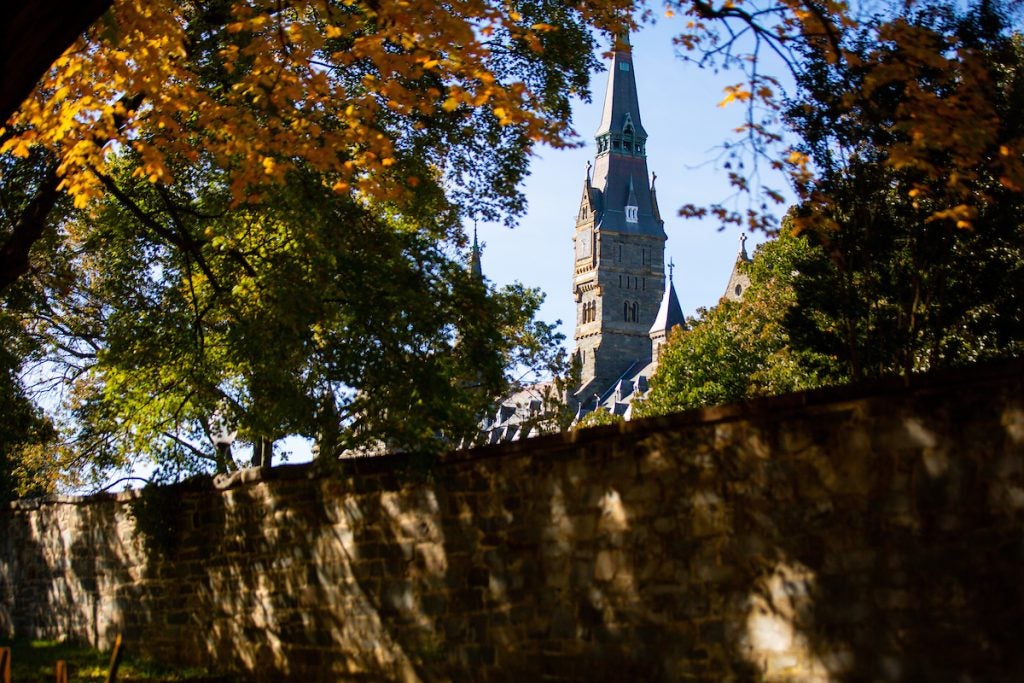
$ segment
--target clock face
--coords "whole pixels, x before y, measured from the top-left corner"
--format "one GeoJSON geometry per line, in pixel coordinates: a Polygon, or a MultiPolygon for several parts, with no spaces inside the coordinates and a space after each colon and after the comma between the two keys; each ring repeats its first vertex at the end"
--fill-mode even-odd
{"type": "Polygon", "coordinates": [[[589,259],[592,254],[592,234],[590,229],[586,229],[579,232],[576,237],[576,259],[578,260],[589,259]]]}

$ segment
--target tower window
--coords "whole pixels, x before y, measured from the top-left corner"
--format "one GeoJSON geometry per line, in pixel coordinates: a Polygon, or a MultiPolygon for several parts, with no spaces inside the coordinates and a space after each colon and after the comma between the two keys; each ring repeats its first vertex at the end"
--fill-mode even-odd
{"type": "Polygon", "coordinates": [[[638,207],[634,206],[625,206],[626,218],[627,223],[638,223],[638,207]]]}
{"type": "Polygon", "coordinates": [[[630,66],[628,62],[620,62],[619,67],[621,71],[627,72],[630,70],[630,66]]]}
{"type": "Polygon", "coordinates": [[[638,322],[638,317],[639,307],[637,302],[630,303],[628,301],[624,303],[623,313],[624,311],[624,320],[627,322],[638,322]]]}

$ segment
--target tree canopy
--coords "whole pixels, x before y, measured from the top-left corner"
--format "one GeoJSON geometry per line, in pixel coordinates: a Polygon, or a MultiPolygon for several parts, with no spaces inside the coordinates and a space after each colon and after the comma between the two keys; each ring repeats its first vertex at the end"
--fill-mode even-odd
{"type": "Polygon", "coordinates": [[[567,7],[561,3],[411,5],[407,3],[119,2],[53,65],[33,95],[9,121],[3,135],[5,251],[3,282],[26,304],[16,310],[34,355],[48,370],[70,438],[56,464],[63,475],[96,473],[147,456],[174,470],[232,466],[212,449],[210,417],[216,411],[238,425],[239,436],[259,448],[287,434],[315,435],[330,452],[375,441],[406,448],[432,447],[465,434],[488,401],[507,386],[513,366],[544,369],[559,358],[553,327],[532,321],[541,295],[518,286],[498,291],[465,271],[461,222],[469,217],[514,219],[525,207],[519,188],[534,143],[566,144],[571,93],[584,94],[597,60],[591,27],[622,25],[615,2],[567,7]]]}
{"type": "Polygon", "coordinates": [[[888,374],[905,374],[1020,354],[1024,349],[1024,324],[1020,304],[1024,267],[1024,227],[1020,190],[1010,176],[1020,158],[1014,150],[1021,136],[1024,66],[1021,36],[1012,32],[996,2],[966,8],[932,2],[857,24],[835,40],[845,59],[829,60],[808,52],[800,65],[796,91],[781,112],[796,141],[793,153],[807,160],[808,171],[796,179],[801,201],[791,210],[779,238],[761,249],[749,267],[752,284],[741,302],[723,301],[673,337],[641,411],[649,414],[888,374]],[[932,118],[937,110],[947,119],[955,111],[986,112],[975,124],[954,130],[932,118]],[[909,99],[932,107],[912,115],[906,108],[909,99]],[[964,62],[954,69],[949,60],[958,54],[964,62]]]}
{"type": "Polygon", "coordinates": [[[792,228],[787,226],[776,239],[759,246],[751,262],[740,264],[751,280],[740,301],[724,299],[710,309],[700,309],[684,328],[676,328],[660,352],[658,368],[652,378],[650,392],[636,404],[635,412],[639,417],[737,401],[756,396],[773,395],[815,387],[845,379],[835,359],[815,350],[803,347],[792,338],[791,322],[799,307],[810,305],[815,294],[827,299],[827,293],[817,292],[805,276],[805,272],[828,267],[827,256],[806,237],[794,235],[792,228]]]}
{"type": "Polygon", "coordinates": [[[734,186],[753,198],[744,211],[721,203],[684,207],[682,213],[774,231],[772,208],[783,196],[759,182],[761,165],[787,172],[800,200],[785,239],[764,252],[747,301],[710,310],[684,339],[707,364],[696,400],[723,400],[758,390],[797,388],[833,378],[922,369],[1011,351],[1019,346],[1020,197],[1023,180],[1019,41],[1008,18],[1014,3],[980,0],[967,8],[936,0],[913,0],[895,8],[821,0],[671,0],[662,6],[629,0],[423,2],[419,0],[211,0],[207,2],[116,0],[56,60],[0,132],[0,292],[4,297],[3,397],[26,418],[2,438],[17,449],[65,434],[58,456],[21,469],[85,476],[147,456],[177,471],[234,466],[210,444],[212,414],[225,415],[258,450],[291,432],[318,438],[327,452],[376,441],[410,449],[453,441],[510,379],[509,367],[555,368],[561,361],[552,327],[533,321],[540,294],[517,286],[499,292],[464,269],[465,219],[513,222],[526,206],[519,188],[535,144],[572,145],[570,97],[587,95],[600,35],[617,35],[663,11],[684,16],[676,43],[695,62],[738,69],[742,80],[727,88],[721,104],[746,106],[747,119],[725,152],[734,186]],[[29,402],[25,382],[49,391],[50,419],[29,402]],[[767,65],[769,52],[796,80],[790,91],[767,65]]]}

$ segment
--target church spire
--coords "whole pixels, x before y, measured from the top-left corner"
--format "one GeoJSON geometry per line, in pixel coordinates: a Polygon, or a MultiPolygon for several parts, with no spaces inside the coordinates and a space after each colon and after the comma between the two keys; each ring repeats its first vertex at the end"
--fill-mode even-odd
{"type": "Polygon", "coordinates": [[[654,204],[646,161],[647,134],[642,125],[637,86],[633,65],[633,53],[628,39],[620,37],[615,41],[601,120],[596,135],[596,154],[592,184],[594,189],[600,192],[601,202],[598,232],[632,233],[664,239],[663,223],[654,204]]]}
{"type": "Polygon", "coordinates": [[[473,241],[471,249],[469,269],[471,274],[478,280],[483,281],[481,258],[481,251],[478,244],[476,222],[474,221],[473,241]]]}
{"type": "Polygon", "coordinates": [[[621,143],[627,134],[631,137],[632,146],[628,153],[642,156],[644,152],[643,145],[647,138],[647,134],[641,123],[638,93],[633,68],[632,49],[627,35],[616,38],[613,47],[613,58],[609,73],[602,116],[596,135],[599,153],[615,150],[615,146],[611,143],[617,141],[621,143]],[[606,143],[602,149],[602,139],[606,143]]]}

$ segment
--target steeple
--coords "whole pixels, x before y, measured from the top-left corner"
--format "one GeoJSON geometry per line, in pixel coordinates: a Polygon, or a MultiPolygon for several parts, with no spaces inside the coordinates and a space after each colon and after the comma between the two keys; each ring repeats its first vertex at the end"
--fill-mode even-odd
{"type": "Polygon", "coordinates": [[[469,268],[471,274],[478,280],[483,281],[481,258],[481,251],[478,244],[476,222],[474,221],[473,241],[471,249],[469,268]]]}
{"type": "Polygon", "coordinates": [[[620,38],[615,42],[601,122],[596,133],[595,163],[588,170],[574,232],[573,294],[577,304],[575,339],[577,356],[581,363],[581,385],[576,394],[578,400],[592,398],[594,391],[602,392],[631,368],[643,368],[650,361],[652,348],[649,333],[665,291],[664,245],[666,237],[652,190],[646,159],[647,134],[642,125],[631,48],[627,38],[620,38]]]}
{"type": "Polygon", "coordinates": [[[602,215],[597,230],[635,233],[664,237],[663,223],[656,214],[649,183],[646,159],[646,144],[648,136],[642,125],[631,47],[628,38],[620,37],[615,41],[601,120],[596,133],[596,156],[594,170],[593,185],[602,195],[602,215]]]}
{"type": "MultiPolygon", "coordinates": [[[[596,135],[599,141],[605,136],[621,135],[626,128],[631,128],[634,141],[639,140],[641,146],[630,148],[630,153],[644,154],[642,142],[648,138],[641,124],[639,101],[633,68],[631,46],[628,35],[616,37],[613,46],[613,57],[610,69],[602,117],[596,135]]],[[[603,150],[599,144],[599,153],[603,150]]]]}
{"type": "Polygon", "coordinates": [[[667,340],[667,336],[674,327],[679,326],[685,327],[685,317],[682,312],[678,297],[674,288],[673,278],[674,264],[670,261],[668,265],[669,274],[667,286],[654,322],[651,327],[649,333],[652,345],[652,360],[657,362],[660,348],[667,340]]]}
{"type": "Polygon", "coordinates": [[[723,298],[738,301],[742,299],[743,295],[750,284],[750,280],[749,276],[746,272],[745,265],[751,261],[747,253],[745,246],[747,238],[746,234],[742,233],[739,238],[740,246],[723,298]]]}

